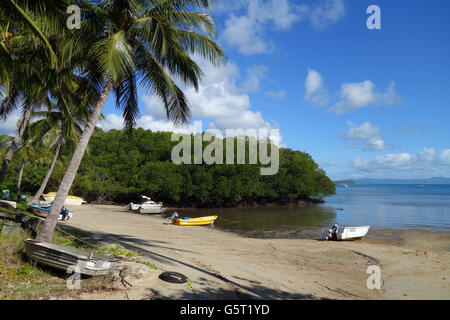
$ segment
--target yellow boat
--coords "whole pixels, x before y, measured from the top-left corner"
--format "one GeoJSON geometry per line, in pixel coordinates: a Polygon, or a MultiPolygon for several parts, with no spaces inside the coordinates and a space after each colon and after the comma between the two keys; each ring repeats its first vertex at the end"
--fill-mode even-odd
{"type": "Polygon", "coordinates": [[[192,218],[187,217],[181,218],[173,219],[171,224],[178,225],[187,226],[206,225],[213,223],[214,223],[218,216],[204,216],[206,217],[192,218]]]}
{"type": "MultiPolygon", "coordinates": [[[[85,203],[87,202],[80,197],[68,195],[66,198],[65,203],[65,205],[82,205],[80,204],[85,203]]],[[[50,202],[54,201],[54,200],[56,196],[56,192],[51,192],[47,194],[42,194],[43,198],[47,201],[50,202]]]]}

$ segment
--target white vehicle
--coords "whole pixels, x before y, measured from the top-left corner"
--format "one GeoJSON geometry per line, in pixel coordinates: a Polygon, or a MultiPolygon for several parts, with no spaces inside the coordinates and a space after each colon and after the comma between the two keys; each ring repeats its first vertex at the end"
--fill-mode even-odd
{"type": "Polygon", "coordinates": [[[339,230],[338,224],[334,224],[331,228],[323,233],[323,239],[326,240],[352,240],[359,239],[363,237],[368,233],[370,226],[345,227],[343,229],[339,230]]]}

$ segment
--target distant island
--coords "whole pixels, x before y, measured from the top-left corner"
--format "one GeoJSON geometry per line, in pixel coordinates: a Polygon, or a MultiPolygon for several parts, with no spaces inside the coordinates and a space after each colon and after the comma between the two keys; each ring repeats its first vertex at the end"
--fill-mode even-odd
{"type": "Polygon", "coordinates": [[[450,178],[444,177],[431,177],[433,178],[421,179],[391,179],[369,178],[354,179],[340,180],[334,181],[335,184],[345,184],[349,185],[356,184],[412,184],[416,185],[439,184],[450,184],[450,178]]]}
{"type": "Polygon", "coordinates": [[[353,180],[338,180],[333,182],[337,185],[353,185],[357,183],[353,180]]]}

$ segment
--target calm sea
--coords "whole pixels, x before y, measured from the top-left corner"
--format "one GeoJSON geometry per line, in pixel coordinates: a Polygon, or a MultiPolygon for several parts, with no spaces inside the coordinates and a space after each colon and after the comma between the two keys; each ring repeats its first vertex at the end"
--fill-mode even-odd
{"type": "Polygon", "coordinates": [[[325,199],[327,203],[302,207],[248,208],[238,208],[206,210],[189,210],[180,212],[180,215],[195,217],[214,214],[219,215],[219,219],[215,222],[215,227],[253,237],[274,238],[307,238],[320,236],[321,231],[335,223],[341,226],[348,226],[369,225],[373,228],[410,229],[427,229],[445,231],[450,231],[450,185],[427,185],[422,188],[418,188],[413,185],[352,185],[347,188],[337,186],[337,195],[325,199]]]}

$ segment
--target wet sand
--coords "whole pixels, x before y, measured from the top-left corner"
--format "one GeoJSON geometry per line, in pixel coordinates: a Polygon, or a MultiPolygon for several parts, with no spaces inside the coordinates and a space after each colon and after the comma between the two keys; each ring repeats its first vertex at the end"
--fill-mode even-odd
{"type": "Polygon", "coordinates": [[[75,212],[73,218],[62,224],[92,233],[92,238],[108,245],[121,245],[128,249],[140,251],[148,261],[156,265],[158,270],[141,267],[135,264],[128,264],[134,274],[128,281],[133,285],[126,292],[82,294],[81,299],[322,299],[450,299],[450,232],[419,230],[370,230],[367,237],[358,241],[331,242],[303,239],[262,239],[248,238],[208,226],[186,227],[169,224],[161,215],[143,215],[132,213],[123,207],[108,205],[84,205],[71,207],[75,212]],[[184,274],[191,281],[187,284],[174,284],[162,281],[158,277],[162,271],[175,271],[184,274]],[[367,289],[368,276],[367,268],[372,265],[379,266],[381,271],[381,289],[367,289]]]}

